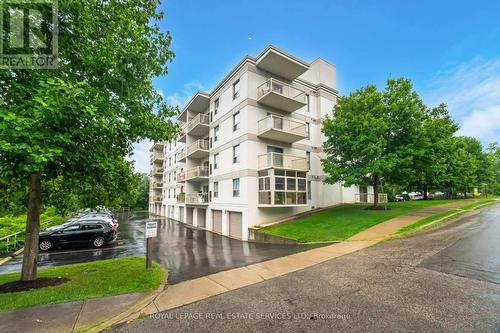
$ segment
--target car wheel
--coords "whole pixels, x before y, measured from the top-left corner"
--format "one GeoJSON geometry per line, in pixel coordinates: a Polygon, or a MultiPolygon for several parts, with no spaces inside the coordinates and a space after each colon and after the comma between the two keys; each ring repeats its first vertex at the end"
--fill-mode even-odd
{"type": "Polygon", "coordinates": [[[50,250],[53,246],[53,242],[49,239],[43,239],[39,244],[39,249],[42,251],[46,251],[50,250]]]}
{"type": "Polygon", "coordinates": [[[95,248],[99,248],[103,246],[105,242],[105,239],[102,237],[97,237],[93,239],[92,244],[95,248]]]}

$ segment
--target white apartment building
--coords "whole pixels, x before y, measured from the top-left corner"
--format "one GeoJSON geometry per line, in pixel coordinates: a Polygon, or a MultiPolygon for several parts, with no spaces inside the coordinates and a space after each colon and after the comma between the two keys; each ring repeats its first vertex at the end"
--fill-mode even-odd
{"type": "Polygon", "coordinates": [[[321,131],[322,121],[327,114],[331,114],[338,95],[336,88],[336,70],[333,65],[320,58],[308,63],[272,46],[268,46],[258,57],[247,56],[209,93],[199,92],[191,98],[178,117],[183,131],[175,142],[155,143],[151,149],[151,181],[150,212],[238,239],[247,240],[249,227],[279,220],[311,209],[343,203],[354,202],[358,187],[343,187],[340,183],[333,185],[323,183],[325,177],[320,160],[325,157],[322,148],[324,137],[321,131]]]}

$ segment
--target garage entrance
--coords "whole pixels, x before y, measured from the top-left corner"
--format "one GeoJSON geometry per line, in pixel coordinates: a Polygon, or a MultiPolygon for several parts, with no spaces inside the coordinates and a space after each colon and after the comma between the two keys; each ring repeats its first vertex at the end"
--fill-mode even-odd
{"type": "Polygon", "coordinates": [[[197,223],[198,227],[203,228],[207,227],[206,226],[206,209],[202,208],[197,208],[197,223]]]}
{"type": "Polygon", "coordinates": [[[179,207],[179,220],[180,222],[184,222],[184,207],[179,207]]]}
{"type": "Polygon", "coordinates": [[[229,236],[241,239],[242,237],[242,230],[243,232],[242,223],[242,213],[240,212],[236,212],[230,211],[228,212],[229,218],[229,236]]]}
{"type": "Polygon", "coordinates": [[[222,233],[222,210],[212,210],[213,232],[222,233]]]}
{"type": "Polygon", "coordinates": [[[186,223],[192,225],[193,223],[193,207],[187,207],[187,210],[186,223]]]}

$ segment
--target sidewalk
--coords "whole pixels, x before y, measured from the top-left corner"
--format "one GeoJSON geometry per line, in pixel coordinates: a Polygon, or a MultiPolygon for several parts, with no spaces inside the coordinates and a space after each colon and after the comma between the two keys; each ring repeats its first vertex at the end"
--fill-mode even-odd
{"type": "Polygon", "coordinates": [[[109,297],[91,300],[43,306],[0,313],[0,332],[71,332],[97,322],[104,322],[92,328],[89,332],[98,332],[105,328],[117,323],[130,321],[142,315],[149,315],[154,313],[171,309],[205,299],[209,297],[254,284],[315,265],[365,248],[373,245],[396,232],[401,228],[414,223],[420,219],[446,210],[464,205],[463,200],[436,207],[426,208],[416,212],[400,216],[381,223],[361,232],[342,242],[238,268],[209,275],[169,286],[164,290],[148,293],[139,293],[109,297]],[[119,314],[110,319],[110,314],[119,314]]]}

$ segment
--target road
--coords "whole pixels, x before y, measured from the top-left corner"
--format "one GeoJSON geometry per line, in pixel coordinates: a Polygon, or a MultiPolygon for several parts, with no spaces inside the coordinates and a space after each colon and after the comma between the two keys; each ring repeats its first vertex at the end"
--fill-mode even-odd
{"type": "MultiPolygon", "coordinates": [[[[169,273],[168,280],[170,284],[206,275],[263,261],[316,247],[321,245],[280,245],[249,243],[236,240],[206,231],[191,228],[173,220],[162,218],[156,218],[159,224],[158,237],[152,241],[152,251],[153,259],[168,269],[169,273]]],[[[58,250],[40,254],[39,259],[39,267],[44,267],[130,256],[145,256],[145,245],[144,230],[145,222],[152,219],[146,214],[138,214],[129,220],[120,220],[118,239],[117,243],[100,249],[76,248],[58,250]]],[[[0,267],[0,273],[16,272],[21,270],[22,256],[18,256],[0,267]]]]}
{"type": "Polygon", "coordinates": [[[221,294],[202,301],[114,327],[114,332],[324,332],[500,332],[500,293],[498,261],[499,257],[500,203],[481,210],[457,221],[448,222],[440,228],[403,239],[392,239],[363,250],[328,261],[309,268],[227,293],[221,294]]]}

